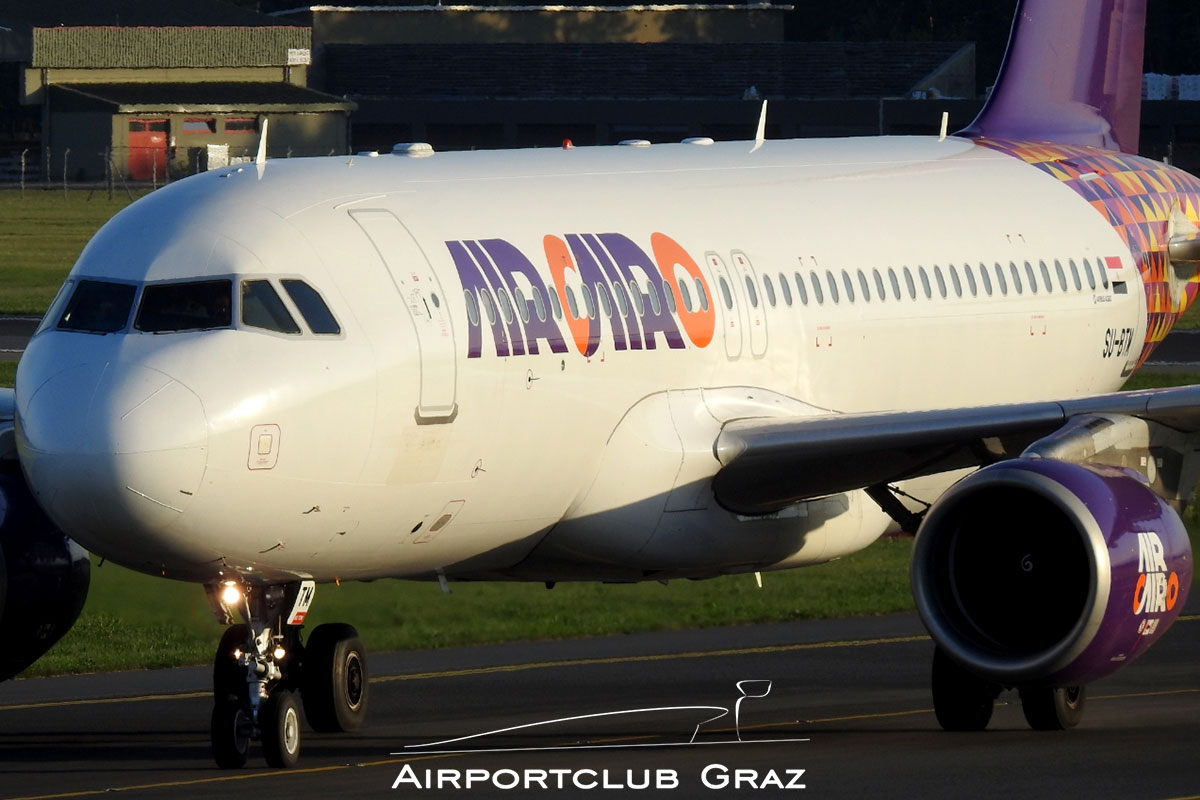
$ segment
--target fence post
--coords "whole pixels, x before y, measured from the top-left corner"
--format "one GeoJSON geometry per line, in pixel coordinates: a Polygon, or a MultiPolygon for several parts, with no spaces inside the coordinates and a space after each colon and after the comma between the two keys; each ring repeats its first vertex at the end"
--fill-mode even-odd
{"type": "Polygon", "coordinates": [[[114,200],[114,187],[113,172],[112,151],[111,147],[107,147],[105,153],[105,164],[107,191],[109,201],[114,200]]]}
{"type": "Polygon", "coordinates": [[[67,182],[68,170],[68,160],[70,151],[70,147],[65,149],[63,157],[63,185],[64,199],[66,199],[68,186],[67,182]]]}
{"type": "Polygon", "coordinates": [[[20,180],[21,198],[24,199],[25,195],[26,162],[26,157],[28,152],[28,148],[26,148],[21,152],[20,163],[20,180]]]}
{"type": "Polygon", "coordinates": [[[152,190],[157,190],[157,161],[158,151],[154,150],[152,153],[152,190]]]}

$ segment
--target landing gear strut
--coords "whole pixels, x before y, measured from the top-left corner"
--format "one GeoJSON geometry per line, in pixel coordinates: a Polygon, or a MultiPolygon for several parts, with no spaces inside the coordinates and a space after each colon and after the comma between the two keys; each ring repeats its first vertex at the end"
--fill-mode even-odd
{"type": "Polygon", "coordinates": [[[251,741],[260,740],[266,762],[276,768],[291,768],[298,762],[301,736],[299,693],[309,725],[318,732],[354,731],[364,723],[367,700],[366,652],[354,628],[343,624],[325,624],[313,630],[305,647],[300,640],[300,629],[316,589],[312,581],[299,581],[287,584],[243,585],[233,582],[208,587],[214,610],[223,622],[230,623],[235,608],[247,622],[227,627],[216,652],[213,673],[214,706],[211,719],[212,756],[221,768],[239,768],[246,764],[251,741]]]}

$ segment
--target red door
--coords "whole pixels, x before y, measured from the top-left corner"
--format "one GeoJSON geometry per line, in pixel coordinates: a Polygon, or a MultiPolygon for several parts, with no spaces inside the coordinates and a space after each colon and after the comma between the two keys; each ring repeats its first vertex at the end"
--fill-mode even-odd
{"type": "Polygon", "coordinates": [[[131,179],[148,181],[155,177],[161,179],[165,174],[167,159],[167,139],[168,123],[166,119],[131,119],[129,123],[129,145],[128,172],[131,179]]]}

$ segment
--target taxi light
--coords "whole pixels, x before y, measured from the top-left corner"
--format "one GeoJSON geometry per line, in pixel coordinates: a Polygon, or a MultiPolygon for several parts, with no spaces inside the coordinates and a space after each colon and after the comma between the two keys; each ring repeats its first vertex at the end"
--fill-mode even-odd
{"type": "Polygon", "coordinates": [[[221,594],[222,602],[227,606],[234,606],[239,604],[241,599],[241,592],[236,583],[229,582],[224,585],[221,594]]]}

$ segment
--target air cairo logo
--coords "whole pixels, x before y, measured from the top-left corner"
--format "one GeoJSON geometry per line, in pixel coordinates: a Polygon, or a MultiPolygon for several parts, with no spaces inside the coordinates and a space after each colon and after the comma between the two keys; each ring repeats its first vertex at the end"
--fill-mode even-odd
{"type": "Polygon", "coordinates": [[[1138,533],[1139,575],[1133,596],[1132,605],[1134,615],[1164,613],[1173,610],[1179,595],[1179,579],[1176,572],[1169,572],[1165,562],[1163,545],[1159,536],[1152,532],[1138,533]]]}

